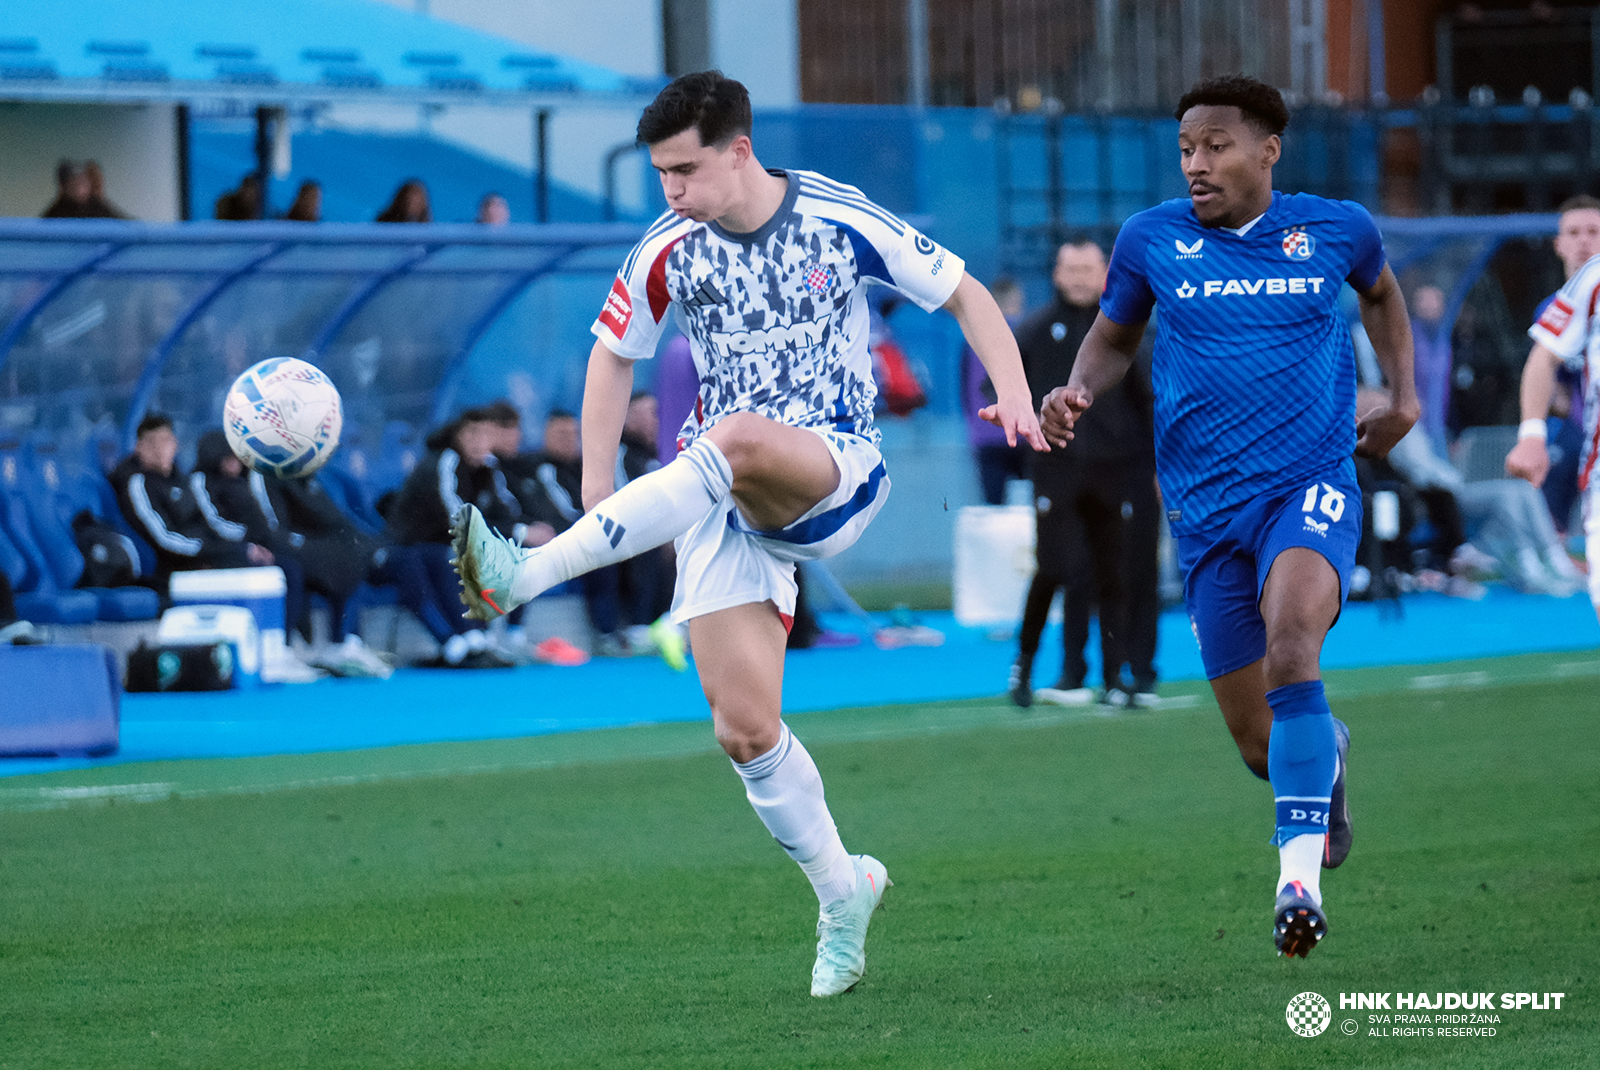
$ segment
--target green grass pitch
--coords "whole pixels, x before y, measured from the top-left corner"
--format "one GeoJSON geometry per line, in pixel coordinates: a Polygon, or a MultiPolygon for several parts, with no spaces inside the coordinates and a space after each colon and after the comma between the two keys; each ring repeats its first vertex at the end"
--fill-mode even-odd
{"type": "Polygon", "coordinates": [[[1187,707],[1113,717],[979,701],[808,714],[791,721],[816,756],[848,847],[880,855],[896,881],[870,931],[868,975],[853,993],[823,1001],[807,995],[816,906],[803,877],[762,830],[705,725],[671,725],[493,743],[439,745],[354,754],[121,766],[0,780],[0,1067],[1025,1067],[1592,1067],[1600,1050],[1600,697],[1595,662],[1543,655],[1460,665],[1333,674],[1329,692],[1353,731],[1351,797],[1358,838],[1350,862],[1324,879],[1332,933],[1308,961],[1275,958],[1268,929],[1275,871],[1269,788],[1246,774],[1201,688],[1187,707]],[[1338,992],[1565,992],[1561,1010],[1501,1011],[1494,1037],[1369,1036],[1368,1012],[1339,1011],[1338,992]],[[1288,1030],[1285,1005],[1308,989],[1334,1002],[1333,1028],[1309,1040],[1288,1030]]]}

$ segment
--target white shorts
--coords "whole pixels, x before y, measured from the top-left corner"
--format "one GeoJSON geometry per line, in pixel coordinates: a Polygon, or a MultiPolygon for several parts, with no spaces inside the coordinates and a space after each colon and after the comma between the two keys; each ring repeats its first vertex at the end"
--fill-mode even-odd
{"type": "Polygon", "coordinates": [[[869,441],[856,435],[807,427],[825,442],[841,475],[838,487],[792,524],[778,531],[756,532],[738,510],[730,493],[700,522],[676,540],[677,577],[671,618],[678,623],[734,606],[771,600],[787,623],[792,621],[796,599],[795,562],[831,557],[852,545],[884,504],[891,486],[880,453],[869,441]]]}

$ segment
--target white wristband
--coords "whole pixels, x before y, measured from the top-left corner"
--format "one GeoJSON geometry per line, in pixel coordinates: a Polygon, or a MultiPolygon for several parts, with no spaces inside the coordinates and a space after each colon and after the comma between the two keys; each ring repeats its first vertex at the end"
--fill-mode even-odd
{"type": "Polygon", "coordinates": [[[1545,441],[1548,435],[1546,421],[1542,419],[1526,419],[1519,424],[1517,436],[1519,440],[1533,438],[1545,441]]]}

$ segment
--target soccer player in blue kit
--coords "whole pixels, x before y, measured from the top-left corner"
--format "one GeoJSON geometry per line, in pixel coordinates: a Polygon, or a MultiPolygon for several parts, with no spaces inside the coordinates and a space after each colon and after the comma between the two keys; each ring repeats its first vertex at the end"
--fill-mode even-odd
{"type": "Polygon", "coordinates": [[[1191,197],[1172,200],[1129,218],[1117,239],[1099,315],[1080,350],[1068,383],[1047,396],[1041,416],[1046,439],[1059,445],[1072,437],[1075,419],[1126,372],[1153,309],[1159,307],[1152,374],[1159,480],[1185,579],[1185,600],[1213,692],[1246,765],[1273,786],[1280,862],[1273,933],[1279,954],[1304,957],[1329,930],[1320,887],[1320,869],[1339,866],[1351,847],[1350,819],[1344,793],[1349,730],[1332,716],[1320,677],[1319,652],[1346,599],[1363,517],[1352,453],[1383,457],[1418,418],[1408,316],[1374,221],[1358,203],[1274,192],[1271,178],[1289,115],[1278,90],[1251,78],[1231,76],[1199,83],[1179,101],[1179,149],[1191,197]],[[1357,416],[1353,348],[1337,299],[1344,281],[1356,290],[1361,317],[1392,391],[1390,405],[1357,416]]]}

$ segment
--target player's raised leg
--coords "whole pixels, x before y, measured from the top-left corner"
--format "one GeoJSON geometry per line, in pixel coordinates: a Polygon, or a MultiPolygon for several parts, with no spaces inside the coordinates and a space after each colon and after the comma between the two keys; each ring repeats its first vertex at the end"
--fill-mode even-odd
{"type": "Polygon", "coordinates": [[[752,413],[736,413],[726,417],[664,467],[633,480],[579,519],[572,527],[538,550],[522,549],[495,533],[472,506],[464,506],[453,527],[455,554],[469,616],[491,620],[556,585],[594,569],[628,559],[670,541],[694,526],[731,491],[746,519],[758,530],[774,530],[790,524],[838,486],[839,473],[826,447],[815,433],[786,425],[752,413]]]}
{"type": "Polygon", "coordinates": [[[826,803],[821,777],[808,751],[781,720],[781,692],[786,629],[773,603],[748,603],[697,617],[689,623],[696,664],[713,716],[716,736],[744,783],[749,802],[776,841],[797,862],[813,886],[819,902],[818,945],[811,990],[814,996],[830,996],[847,990],[859,981],[865,968],[864,945],[868,923],[889,882],[885,867],[872,857],[847,854],[826,803]]]}

